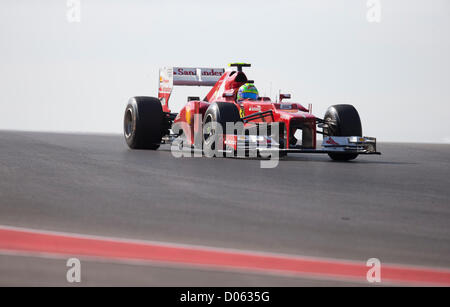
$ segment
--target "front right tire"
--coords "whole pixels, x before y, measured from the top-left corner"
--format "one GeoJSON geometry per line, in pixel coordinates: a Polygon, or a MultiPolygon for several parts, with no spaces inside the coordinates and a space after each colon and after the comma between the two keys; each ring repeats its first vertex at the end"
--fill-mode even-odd
{"type": "MultiPolygon", "coordinates": [[[[324,119],[326,125],[323,130],[324,130],[324,135],[331,136],[362,136],[362,128],[360,118],[358,113],[356,109],[351,105],[345,104],[339,105],[334,105],[328,108],[325,114],[324,119]]],[[[330,158],[337,161],[347,161],[355,159],[359,154],[354,153],[329,153],[330,158]]]]}

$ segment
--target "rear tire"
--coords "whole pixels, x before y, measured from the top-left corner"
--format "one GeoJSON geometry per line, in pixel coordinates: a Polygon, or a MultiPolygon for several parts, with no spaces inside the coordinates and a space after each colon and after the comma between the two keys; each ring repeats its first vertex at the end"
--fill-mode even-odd
{"type": "MultiPolygon", "coordinates": [[[[324,128],[324,133],[329,136],[362,136],[362,128],[360,119],[359,115],[357,111],[352,105],[343,104],[341,105],[335,105],[328,108],[326,112],[324,117],[324,121],[328,124],[328,128],[324,128]]],[[[329,153],[330,158],[337,161],[348,161],[354,159],[359,155],[355,153],[329,153]]]]}
{"type": "Polygon", "coordinates": [[[128,146],[132,149],[150,149],[155,150],[159,148],[161,142],[163,129],[162,128],[164,114],[159,99],[152,97],[134,97],[129,100],[125,111],[124,120],[124,136],[128,146]]]}

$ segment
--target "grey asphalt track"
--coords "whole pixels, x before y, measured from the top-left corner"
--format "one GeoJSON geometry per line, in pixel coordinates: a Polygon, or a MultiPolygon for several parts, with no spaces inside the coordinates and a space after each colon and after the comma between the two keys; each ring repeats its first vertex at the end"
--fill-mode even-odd
{"type": "MultiPolygon", "coordinates": [[[[261,169],[259,160],[192,158],[173,158],[168,146],[156,151],[132,151],[127,148],[121,135],[83,135],[0,131],[0,225],[7,225],[77,233],[241,249],[363,261],[375,257],[386,263],[406,264],[450,268],[450,145],[379,143],[382,156],[366,156],[349,163],[332,162],[327,156],[294,154],[283,159],[275,169],[261,169]]],[[[125,276],[119,284],[158,285],[158,275],[162,285],[325,285],[341,283],[251,274],[195,270],[191,268],[138,267],[130,265],[89,262],[93,272],[108,271],[107,275],[93,274],[89,279],[89,285],[115,284],[106,276],[125,276]]],[[[0,259],[0,285],[33,285],[37,283],[52,285],[66,282],[64,276],[60,281],[52,272],[59,260],[2,255],[0,259]]]]}

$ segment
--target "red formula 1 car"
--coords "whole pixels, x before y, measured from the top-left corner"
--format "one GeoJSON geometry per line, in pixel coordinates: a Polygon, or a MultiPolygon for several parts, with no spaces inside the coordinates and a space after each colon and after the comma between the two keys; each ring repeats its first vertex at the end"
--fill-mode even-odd
{"type": "Polygon", "coordinates": [[[311,105],[307,109],[299,103],[282,101],[291,97],[287,94],[280,94],[280,99],[276,103],[267,97],[259,97],[255,100],[236,100],[237,92],[242,85],[252,82],[243,71],[243,67],[250,67],[250,64],[234,63],[229,66],[237,68],[228,70],[213,68],[191,68],[177,67],[160,69],[159,90],[158,97],[134,97],[129,100],[124,117],[124,136],[129,147],[133,149],[157,149],[162,144],[172,144],[172,148],[176,145],[179,149],[188,148],[210,155],[228,154],[234,156],[239,153],[250,156],[254,153],[276,153],[283,156],[290,152],[303,153],[325,153],[335,160],[352,160],[360,154],[380,154],[376,149],[376,138],[362,137],[362,129],[359,114],[352,105],[336,105],[329,107],[322,119],[311,114],[311,105]],[[178,85],[183,86],[213,86],[204,99],[197,97],[188,97],[186,104],[179,113],[173,113],[169,108],[169,100],[173,87],[178,85]],[[317,149],[317,134],[323,134],[322,146],[317,149]]]}

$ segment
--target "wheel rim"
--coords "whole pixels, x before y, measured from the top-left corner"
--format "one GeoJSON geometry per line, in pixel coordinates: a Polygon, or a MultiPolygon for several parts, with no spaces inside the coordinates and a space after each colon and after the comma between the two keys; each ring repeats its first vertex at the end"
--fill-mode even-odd
{"type": "Polygon", "coordinates": [[[134,124],[132,110],[128,108],[125,114],[124,125],[125,137],[128,138],[133,134],[134,130],[134,124]]]}
{"type": "Polygon", "coordinates": [[[328,127],[325,129],[323,129],[327,136],[335,136],[336,134],[336,128],[332,123],[332,118],[328,117],[324,119],[324,122],[327,123],[328,127]]]}
{"type": "MultiPolygon", "coordinates": [[[[214,136],[216,132],[214,128],[213,119],[211,115],[212,114],[208,114],[205,120],[205,124],[204,125],[206,128],[203,134],[203,138],[205,143],[209,143],[208,144],[214,140],[214,136]]],[[[212,144],[211,149],[213,149],[214,151],[215,145],[216,144],[212,144]]]]}

